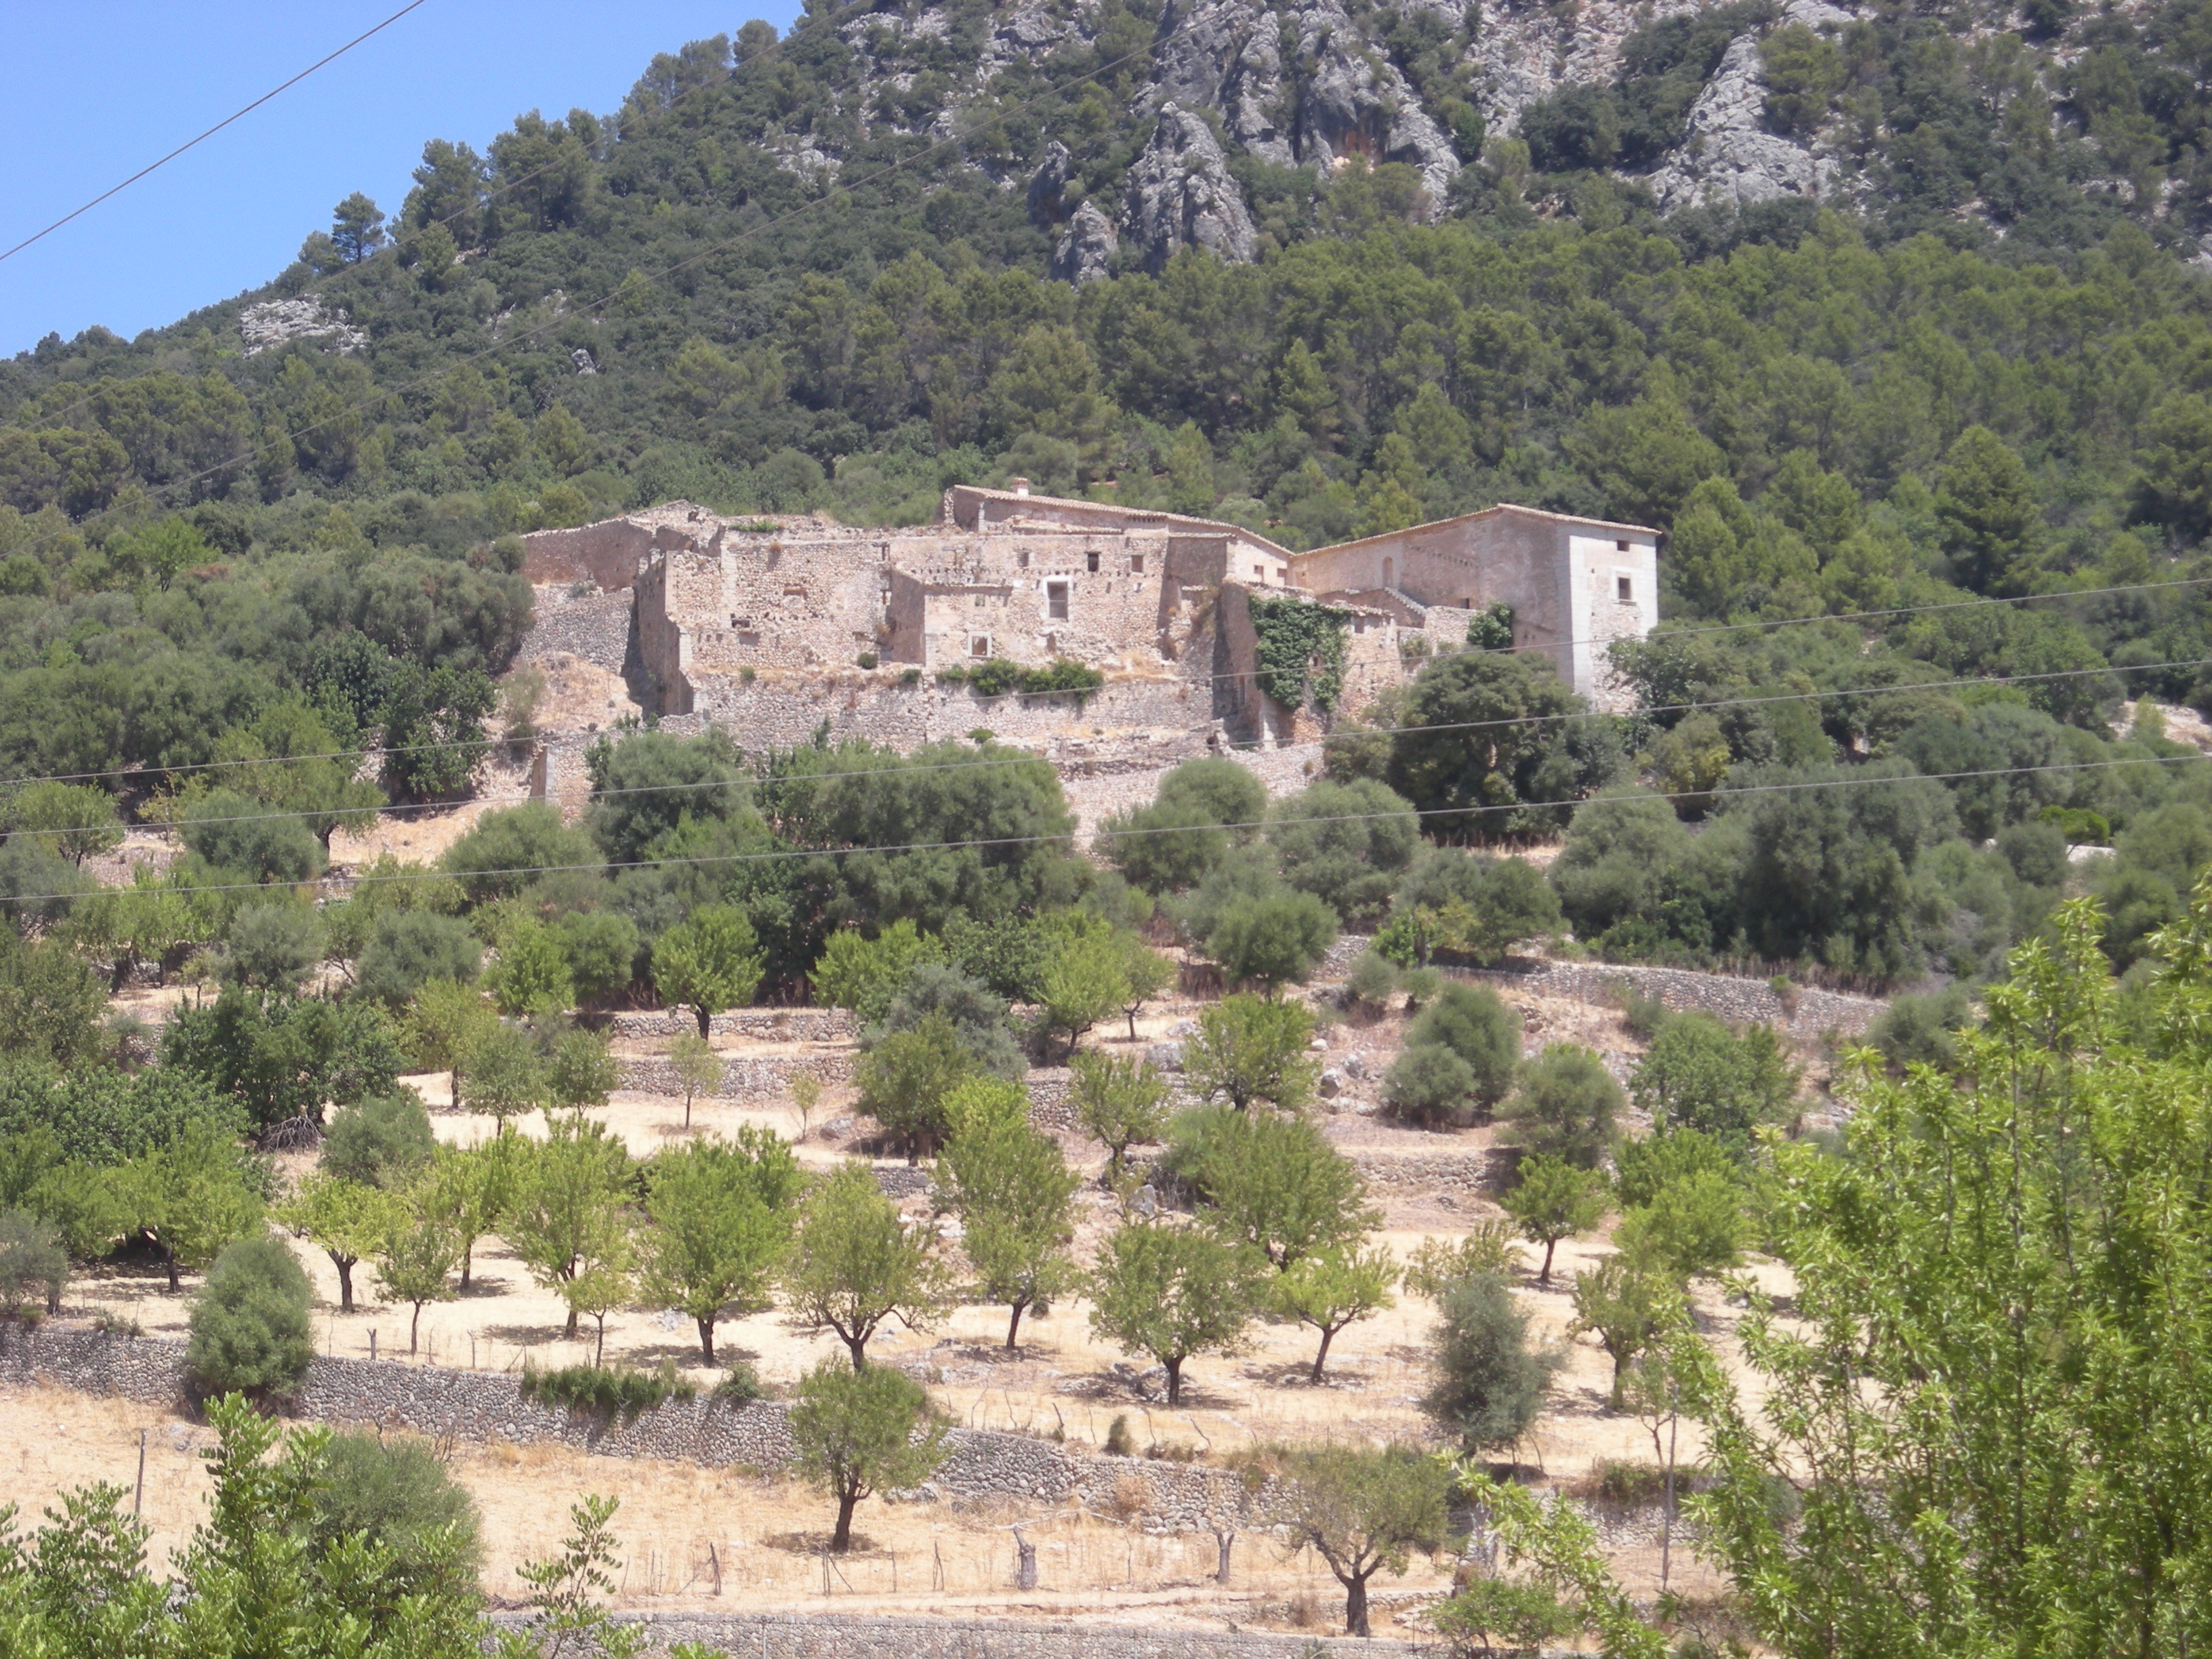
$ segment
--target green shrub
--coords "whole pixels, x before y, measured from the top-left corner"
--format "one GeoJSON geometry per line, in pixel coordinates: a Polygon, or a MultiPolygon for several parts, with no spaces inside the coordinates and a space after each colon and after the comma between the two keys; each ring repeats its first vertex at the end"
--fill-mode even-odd
{"type": "Polygon", "coordinates": [[[714,1397],[733,1405],[740,1406],[767,1397],[768,1390],[750,1361],[740,1358],[732,1361],[722,1380],[714,1390],[714,1397]]]}
{"type": "Polygon", "coordinates": [[[241,1240],[227,1246],[213,1265],[191,1315],[186,1362],[192,1385],[204,1395],[238,1392],[258,1395],[288,1389],[302,1379],[313,1354],[312,1286],[303,1269],[283,1240],[264,1237],[241,1240]]]}
{"type": "Polygon", "coordinates": [[[1500,1279],[1486,1274],[1462,1281],[1446,1292],[1431,1350],[1438,1380],[1423,1404],[1431,1415],[1472,1452],[1513,1443],[1525,1433],[1541,1407],[1553,1373],[1565,1358],[1560,1352],[1530,1346],[1527,1317],[1500,1279]]]}
{"type": "Polygon", "coordinates": [[[325,1483],[315,1490],[308,1530],[318,1545],[331,1546],[349,1534],[360,1534],[393,1550],[396,1570],[406,1593],[417,1593],[442,1580],[472,1589],[483,1559],[480,1516],[472,1498],[447,1472],[444,1463],[427,1443],[410,1437],[386,1441],[373,1431],[334,1434],[324,1455],[325,1483]]]}
{"type": "Polygon", "coordinates": [[[21,1209],[0,1210],[0,1318],[34,1319],[39,1312],[58,1312],[61,1293],[67,1279],[68,1258],[58,1231],[49,1223],[21,1209]]]}
{"type": "Polygon", "coordinates": [[[388,1188],[400,1186],[429,1164],[436,1145],[426,1108],[413,1091],[403,1089],[392,1094],[374,1097],[339,1109],[333,1115],[325,1135],[320,1165],[324,1173],[367,1185],[388,1188]]]}
{"type": "Polygon", "coordinates": [[[687,1401],[696,1397],[696,1386],[678,1376],[672,1361],[665,1361],[658,1371],[646,1372],[626,1367],[578,1365],[541,1370],[526,1361],[519,1383],[523,1397],[546,1404],[589,1412],[604,1419],[631,1421],[646,1410],[655,1408],[672,1398],[687,1401]]]}

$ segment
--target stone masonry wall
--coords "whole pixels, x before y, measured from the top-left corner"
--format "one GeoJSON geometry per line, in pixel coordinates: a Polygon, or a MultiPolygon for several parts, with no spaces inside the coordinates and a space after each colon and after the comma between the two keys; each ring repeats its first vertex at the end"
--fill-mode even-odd
{"type": "Polygon", "coordinates": [[[651,1651],[689,1641],[745,1659],[1420,1659],[1448,1651],[1442,1643],[1419,1644],[1391,1639],[1316,1639],[1304,1633],[1153,1629],[1020,1620],[904,1619],[810,1613],[804,1614],[654,1613],[641,1619],[651,1631],[651,1651]]]}
{"type": "Polygon", "coordinates": [[[1304,1633],[1153,1629],[1020,1620],[899,1619],[812,1613],[803,1614],[687,1613],[644,1614],[639,1620],[651,1630],[650,1652],[689,1641],[744,1659],[1415,1659],[1447,1653],[1443,1644],[1419,1644],[1393,1639],[1316,1639],[1304,1633]]]}

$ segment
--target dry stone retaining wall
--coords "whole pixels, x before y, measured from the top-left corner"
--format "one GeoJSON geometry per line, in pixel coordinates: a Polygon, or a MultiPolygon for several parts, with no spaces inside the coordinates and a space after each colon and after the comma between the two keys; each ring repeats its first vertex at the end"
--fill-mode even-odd
{"type": "Polygon", "coordinates": [[[1419,1644],[1391,1639],[1319,1640],[1303,1633],[1164,1630],[1015,1620],[899,1619],[812,1613],[804,1614],[654,1613],[635,1620],[651,1630],[651,1651],[689,1641],[745,1659],[1427,1659],[1447,1651],[1441,1644],[1419,1644]]]}
{"type": "MultiPolygon", "coordinates": [[[[709,1095],[729,1099],[788,1098],[792,1077],[804,1071],[827,1085],[841,1085],[850,1082],[854,1058],[847,1053],[816,1056],[790,1057],[781,1056],[741,1057],[725,1060],[722,1084],[706,1091],[709,1095]]],[[[658,1058],[624,1059],[617,1063],[622,1089],[681,1097],[684,1089],[676,1079],[672,1061],[658,1058]]]]}
{"type": "MultiPolygon", "coordinates": [[[[712,1016],[710,1031],[718,1036],[740,1036],[764,1042],[836,1042],[857,1040],[860,1023],[851,1011],[837,1008],[745,1008],[712,1016]]],[[[646,1038],[672,1036],[696,1030],[696,1019],[688,1010],[672,1009],[616,1014],[610,1023],[612,1036],[623,1038],[646,1038]]]]}
{"type": "Polygon", "coordinates": [[[1603,1001],[1614,986],[1623,982],[1678,1011],[1702,1011],[1736,1023],[1772,1024],[1799,1041],[1816,1041],[1831,1030],[1844,1036],[1861,1035],[1887,1006],[1881,1000],[1806,988],[1793,990],[1787,1001],[1766,982],[1748,978],[1687,969],[1628,964],[1547,963],[1526,969],[1492,969],[1469,975],[1500,986],[1589,1002],[1603,1001]]]}

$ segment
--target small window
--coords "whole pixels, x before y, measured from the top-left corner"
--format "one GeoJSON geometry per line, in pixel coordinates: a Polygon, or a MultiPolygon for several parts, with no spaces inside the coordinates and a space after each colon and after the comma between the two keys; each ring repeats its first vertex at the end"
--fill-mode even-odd
{"type": "Polygon", "coordinates": [[[1024,569],[1028,568],[1030,564],[1030,553],[1026,549],[1018,551],[1018,568],[1024,569]]]}
{"type": "Polygon", "coordinates": [[[1264,565],[1255,563],[1253,568],[1253,574],[1255,578],[1264,579],[1266,573],[1264,565]]]}
{"type": "Polygon", "coordinates": [[[1063,582],[1049,582],[1046,587],[1048,617],[1053,620],[1066,620],[1069,617],[1069,584],[1063,582]]]}
{"type": "Polygon", "coordinates": [[[1382,562],[1382,586],[1387,588],[1395,586],[1395,559],[1386,556],[1382,562]]]}
{"type": "Polygon", "coordinates": [[[985,635],[971,635],[969,641],[969,656],[975,659],[988,659],[991,654],[991,643],[989,636],[985,635]]]}
{"type": "Polygon", "coordinates": [[[1139,552],[1130,555],[1130,572],[1133,574],[1144,574],[1146,556],[1139,552]]]}
{"type": "Polygon", "coordinates": [[[1101,568],[1101,555],[1096,550],[1086,553],[1086,568],[1089,573],[1097,574],[1101,568]]]}
{"type": "Polygon", "coordinates": [[[1619,574],[1616,578],[1617,599],[1622,603],[1632,603],[1634,599],[1632,577],[1626,574],[1619,574]]]}
{"type": "Polygon", "coordinates": [[[988,603],[988,596],[978,592],[974,599],[974,607],[979,609],[985,608],[988,603]]]}
{"type": "Polygon", "coordinates": [[[1616,550],[1620,552],[1626,552],[1630,550],[1630,544],[1626,539],[1616,540],[1616,550]]]}

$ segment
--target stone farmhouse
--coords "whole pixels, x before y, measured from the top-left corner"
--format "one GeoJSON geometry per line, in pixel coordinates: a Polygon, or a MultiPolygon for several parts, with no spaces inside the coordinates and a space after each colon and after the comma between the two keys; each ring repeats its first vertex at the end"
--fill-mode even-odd
{"type": "Polygon", "coordinates": [[[1018,478],[1005,490],[955,486],[927,526],[859,530],[816,518],[726,519],[686,503],[526,538],[530,580],[633,592],[632,669],[664,717],[694,716],[725,726],[748,748],[793,745],[823,730],[905,747],[983,730],[1062,760],[1164,765],[1212,744],[1276,746],[1320,736],[1329,710],[1284,705],[1263,690],[1257,666],[1267,615],[1281,604],[1322,604],[1344,617],[1342,713],[1409,680],[1426,659],[1462,647],[1474,617],[1500,604],[1511,609],[1515,648],[1545,653],[1567,682],[1602,707],[1618,702],[1604,651],[1613,640],[1644,635],[1657,623],[1656,531],[1508,506],[1300,554],[1236,525],[1156,511],[1036,495],[1018,478]],[[960,672],[995,659],[1033,669],[1068,659],[1100,671],[1105,684],[1087,694],[979,696],[960,672]]]}

